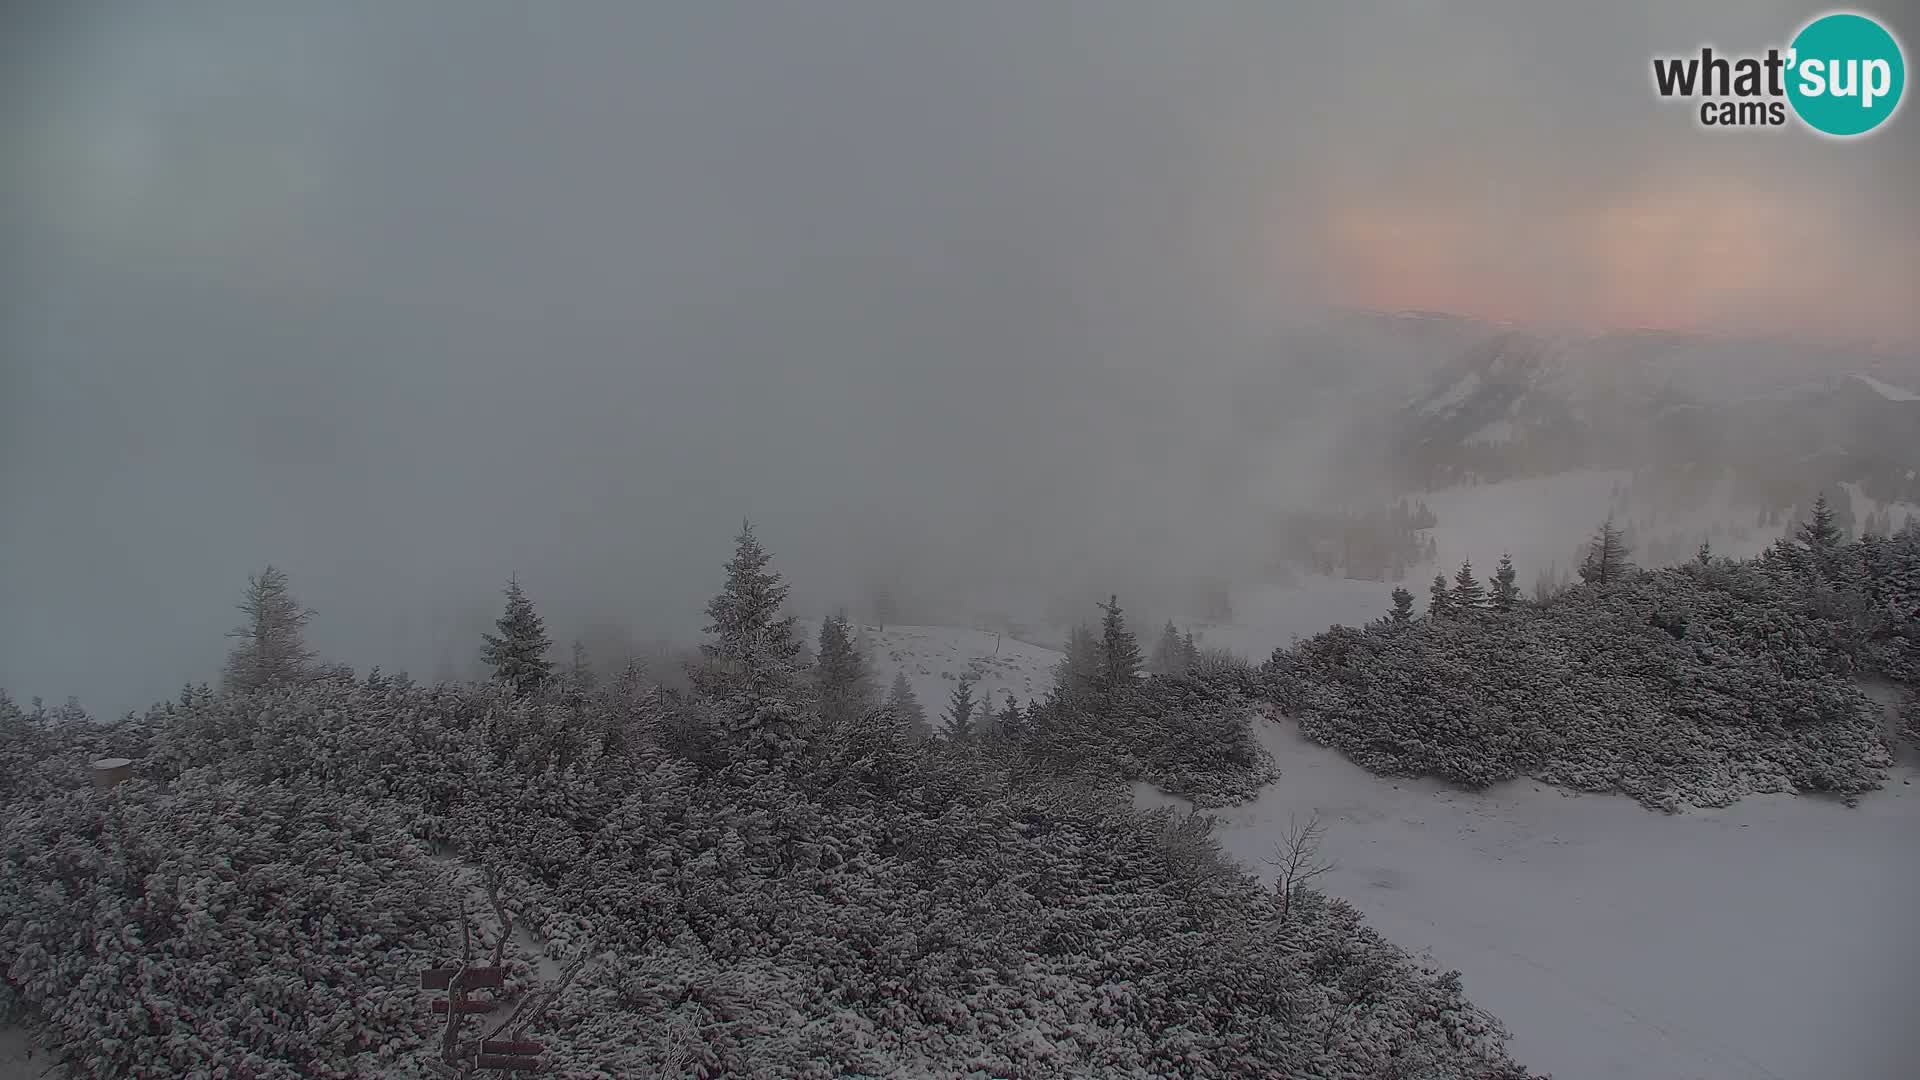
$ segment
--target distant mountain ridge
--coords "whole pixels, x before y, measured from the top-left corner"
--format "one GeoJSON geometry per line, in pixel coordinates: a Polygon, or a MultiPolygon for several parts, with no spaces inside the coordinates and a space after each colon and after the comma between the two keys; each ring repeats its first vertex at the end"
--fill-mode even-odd
{"type": "Polygon", "coordinates": [[[1351,461],[1384,455],[1385,472],[1400,489],[1421,490],[1589,468],[1630,469],[1650,476],[1678,502],[1698,497],[1705,488],[1727,482],[1742,503],[1787,507],[1806,501],[1807,492],[1852,483],[1879,502],[1920,500],[1920,354],[1875,344],[1833,345],[1771,337],[1737,338],[1641,330],[1585,335],[1551,334],[1427,313],[1353,314],[1334,320],[1401,342],[1403,371],[1363,367],[1358,376],[1401,389],[1398,398],[1372,400],[1344,446],[1351,461]]]}

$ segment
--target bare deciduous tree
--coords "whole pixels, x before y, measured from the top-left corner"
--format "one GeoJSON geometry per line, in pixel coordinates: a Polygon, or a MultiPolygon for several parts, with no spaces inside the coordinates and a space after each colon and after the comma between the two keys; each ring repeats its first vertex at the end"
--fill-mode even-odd
{"type": "Polygon", "coordinates": [[[1280,901],[1280,917],[1283,924],[1290,915],[1291,900],[1295,889],[1334,869],[1335,863],[1322,857],[1320,848],[1325,836],[1325,825],[1317,813],[1302,822],[1290,816],[1288,828],[1265,861],[1277,871],[1275,889],[1280,901]]]}

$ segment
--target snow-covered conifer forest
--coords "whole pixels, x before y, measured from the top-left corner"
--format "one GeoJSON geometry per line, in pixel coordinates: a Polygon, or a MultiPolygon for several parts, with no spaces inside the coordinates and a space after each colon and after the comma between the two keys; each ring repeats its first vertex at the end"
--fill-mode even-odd
{"type": "MultiPolygon", "coordinates": [[[[552,662],[545,623],[518,580],[480,650],[493,667],[487,682],[432,685],[316,659],[288,575],[271,567],[249,580],[225,680],[115,722],[0,697],[6,809],[0,882],[4,1006],[55,1063],[75,1076],[429,1076],[473,1066],[483,1030],[525,999],[552,996],[525,1034],[541,1043],[540,1067],[561,1076],[1132,1075],[1522,1078],[1498,1022],[1471,1001],[1458,973],[1435,969],[1371,930],[1353,906],[1286,875],[1267,885],[1222,853],[1209,815],[1136,807],[1129,785],[1143,783],[1202,807],[1241,804],[1288,777],[1253,731],[1257,714],[1281,715],[1370,770],[1480,788],[1523,775],[1578,791],[1622,791],[1654,807],[1719,806],[1756,791],[1862,794],[1884,783],[1895,752],[1920,732],[1889,725],[1858,680],[1920,684],[1920,528],[1845,543],[1815,526],[1753,560],[1715,558],[1653,572],[1622,564],[1547,599],[1496,611],[1463,576],[1447,611],[1327,631],[1258,664],[1207,663],[1169,624],[1149,666],[1117,596],[1059,661],[1050,693],[971,703],[984,666],[957,679],[943,734],[930,737],[905,672],[883,692],[861,625],[838,613],[822,621],[811,665],[771,552],[743,528],[681,689],[634,661],[612,678],[552,662]],[[471,934],[502,958],[498,1008],[448,1035],[419,972],[469,954],[471,934]],[[90,764],[129,758],[132,779],[102,788],[90,764]],[[483,881],[496,917],[471,895],[483,881]]],[[[1615,557],[1603,528],[1593,558],[1615,557]]]]}
{"type": "Polygon", "coordinates": [[[461,873],[478,873],[525,936],[506,938],[500,1008],[547,988],[542,969],[582,966],[527,1034],[543,1044],[542,1068],[566,1076],[1257,1075],[1525,1077],[1504,1052],[1500,1026],[1467,999],[1456,974],[1431,969],[1367,928],[1351,906],[1305,889],[1280,896],[1221,855],[1206,817],[1135,808],[1126,784],[1139,779],[1213,803],[1245,798],[1275,773],[1248,726],[1261,681],[1252,669],[1146,677],[1122,607],[1109,604],[1084,674],[1029,702],[989,700],[939,738],[917,737],[879,688],[843,617],[828,618],[810,671],[793,618],[779,612],[787,587],[750,528],[741,532],[686,691],[666,688],[636,662],[611,680],[551,664],[542,617],[517,581],[484,648],[494,671],[487,683],[423,685],[403,675],[326,666],[305,649],[287,575],[271,568],[252,579],[226,685],[188,685],[176,700],[113,723],[0,698],[7,801],[0,886],[4,1005],[73,1076],[413,1076],[473,1065],[486,1016],[449,1042],[419,973],[463,956],[463,934],[487,935],[461,873]],[[109,755],[135,762],[131,781],[96,790],[88,764],[109,755]]]}

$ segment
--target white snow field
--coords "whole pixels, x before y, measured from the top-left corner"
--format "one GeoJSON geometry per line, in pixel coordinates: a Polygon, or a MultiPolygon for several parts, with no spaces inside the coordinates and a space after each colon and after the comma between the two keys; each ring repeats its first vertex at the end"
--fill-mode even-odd
{"type": "MultiPolygon", "coordinates": [[[[1379,778],[1300,736],[1290,719],[1254,721],[1283,773],[1253,804],[1222,811],[1216,832],[1227,851],[1258,871],[1291,818],[1320,813],[1328,826],[1324,850],[1338,865],[1315,884],[1355,904],[1387,938],[1463,975],[1468,996],[1507,1023],[1516,1060],[1557,1080],[1912,1080],[1920,1070],[1920,794],[1906,766],[1853,809],[1817,797],[1753,796],[1722,810],[1661,815],[1620,796],[1578,796],[1526,780],[1471,794],[1432,782],[1379,778]]],[[[1185,804],[1144,784],[1135,793],[1143,805],[1185,804]]]]}
{"type": "Polygon", "coordinates": [[[43,1075],[54,1059],[43,1052],[35,1052],[31,1061],[27,1055],[36,1050],[28,1034],[21,1028],[10,1026],[0,1027],[0,1080],[33,1080],[43,1075]]]}
{"type": "Polygon", "coordinates": [[[960,678],[971,673],[976,679],[972,696],[976,702],[989,693],[997,710],[1010,690],[1023,706],[1047,693],[1053,685],[1052,668],[1064,657],[1061,652],[988,631],[944,626],[887,626],[884,630],[868,625],[855,627],[874,673],[874,684],[884,694],[897,672],[904,671],[912,690],[937,730],[944,718],[949,699],[960,678]]]}
{"type": "MultiPolygon", "coordinates": [[[[1408,567],[1404,582],[1377,582],[1303,573],[1287,584],[1243,584],[1231,592],[1233,619],[1224,623],[1177,617],[1174,622],[1206,644],[1230,648],[1258,664],[1294,640],[1323,632],[1334,624],[1359,627],[1387,612],[1396,583],[1414,593],[1417,610],[1424,610],[1429,584],[1436,571],[1452,577],[1462,561],[1470,558],[1480,579],[1489,580],[1503,551],[1512,555],[1520,588],[1530,596],[1536,577],[1551,566],[1570,579],[1576,568],[1576,558],[1607,514],[1613,488],[1631,481],[1632,473],[1619,470],[1583,470],[1554,475],[1444,488],[1418,495],[1438,517],[1431,531],[1437,558],[1408,567]]],[[[1647,531],[1687,537],[1683,553],[1690,558],[1698,537],[1719,525],[1713,549],[1722,556],[1747,557],[1760,553],[1781,534],[1781,527],[1753,530],[1753,509],[1733,506],[1723,490],[1685,513],[1666,513],[1647,531]]],[[[1887,508],[1896,528],[1920,508],[1895,503],[1887,508]]],[[[1881,506],[1856,494],[1854,507],[1857,518],[1881,506]]],[[[1154,627],[1136,624],[1135,631],[1150,648],[1154,627]]]]}

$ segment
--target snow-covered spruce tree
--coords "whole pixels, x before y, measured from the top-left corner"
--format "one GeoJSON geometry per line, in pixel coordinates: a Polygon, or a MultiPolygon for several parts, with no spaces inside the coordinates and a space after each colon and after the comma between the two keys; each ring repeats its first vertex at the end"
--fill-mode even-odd
{"type": "Polygon", "coordinates": [[[1413,595],[1403,587],[1397,585],[1392,592],[1392,606],[1389,616],[1389,621],[1396,623],[1406,623],[1412,619],[1414,599],[1413,595]]]}
{"type": "Polygon", "coordinates": [[[1099,653],[1100,675],[1105,686],[1114,689],[1133,686],[1142,666],[1142,660],[1135,636],[1126,626],[1122,610],[1117,601],[1117,595],[1111,595],[1108,603],[1100,605],[1103,614],[1099,653]]]}
{"type": "Polygon", "coordinates": [[[1011,739],[1019,739],[1024,733],[1024,718],[1021,708],[1011,690],[1005,692],[1004,704],[996,717],[996,725],[1000,736],[1011,739]]]}
{"type": "Polygon", "coordinates": [[[1054,666],[1054,684],[1056,692],[1071,693],[1090,692],[1098,686],[1101,679],[1100,644],[1090,628],[1082,624],[1075,626],[1070,633],[1063,659],[1054,666]]]}
{"type": "Polygon", "coordinates": [[[546,634],[543,621],[537,613],[516,578],[511,578],[505,592],[507,599],[506,609],[496,623],[498,634],[485,634],[481,658],[492,670],[492,680],[512,688],[516,693],[531,693],[544,687],[552,676],[553,663],[547,655],[553,643],[546,634]]]}
{"type": "Polygon", "coordinates": [[[1714,558],[1710,539],[1703,539],[1697,550],[1695,558],[1698,565],[1704,567],[1711,566],[1714,558]]]}
{"type": "Polygon", "coordinates": [[[1800,525],[1797,531],[1797,538],[1809,548],[1818,551],[1831,551],[1839,545],[1842,539],[1842,532],[1836,521],[1836,515],[1822,491],[1816,497],[1809,519],[1800,525]]]}
{"type": "Polygon", "coordinates": [[[247,621],[227,635],[240,640],[228,655],[223,674],[223,687],[230,692],[243,692],[299,682],[313,674],[314,655],[304,642],[304,628],[315,612],[302,606],[291,594],[287,574],[270,564],[259,573],[250,576],[244,600],[238,605],[247,621]]]}
{"type": "Polygon", "coordinates": [[[1185,666],[1182,659],[1182,645],[1178,630],[1169,620],[1164,626],[1155,644],[1149,663],[1149,670],[1156,674],[1167,675],[1183,675],[1185,666]]]}
{"type": "Polygon", "coordinates": [[[1486,606],[1486,590],[1474,574],[1469,560],[1464,560],[1456,574],[1452,595],[1453,606],[1455,610],[1463,612],[1484,610],[1486,606]]]}
{"type": "Polygon", "coordinates": [[[1614,525],[1613,517],[1608,516],[1590,542],[1587,554],[1579,570],[1580,579],[1588,585],[1602,585],[1619,581],[1630,568],[1628,561],[1631,550],[1625,541],[1623,532],[1614,525]]]}
{"type": "Polygon", "coordinates": [[[1510,612],[1516,605],[1519,598],[1519,590],[1516,584],[1516,571],[1509,553],[1503,553],[1497,567],[1492,586],[1490,599],[1494,610],[1500,612],[1510,612]]]}
{"type": "Polygon", "coordinates": [[[1445,618],[1451,616],[1453,609],[1453,598],[1444,573],[1436,573],[1430,586],[1427,617],[1431,619],[1445,618]]]}
{"type": "Polygon", "coordinates": [[[972,681],[965,679],[960,679],[951,694],[943,734],[949,742],[960,743],[969,741],[975,733],[976,708],[972,693],[972,681]]]}
{"type": "Polygon", "coordinates": [[[790,589],[776,572],[768,569],[771,558],[758,541],[750,522],[745,522],[736,539],[735,556],[725,565],[726,577],[721,591],[707,604],[706,613],[710,621],[704,631],[713,639],[699,646],[705,661],[688,672],[698,692],[713,699],[744,692],[759,696],[787,693],[796,683],[801,643],[795,632],[796,618],[780,612],[790,589]]]}
{"type": "Polygon", "coordinates": [[[709,641],[700,645],[703,661],[688,669],[697,694],[714,708],[721,731],[716,732],[732,755],[787,762],[804,752],[811,732],[800,674],[801,642],[795,631],[796,617],[780,613],[790,588],[768,566],[772,558],[760,544],[749,522],[743,522],[733,558],[727,563],[724,587],[707,605],[709,641]]]}
{"type": "Polygon", "coordinates": [[[1192,631],[1188,630],[1184,634],[1181,641],[1181,659],[1183,673],[1191,674],[1199,659],[1200,649],[1192,631]]]}
{"type": "Polygon", "coordinates": [[[818,650],[814,670],[815,686],[821,719],[826,728],[836,728],[864,715],[874,704],[874,687],[864,659],[855,643],[851,625],[843,611],[822,619],[818,640],[818,650]]]}
{"type": "Polygon", "coordinates": [[[933,736],[932,729],[924,708],[918,700],[903,672],[896,672],[885,701],[885,707],[898,717],[904,732],[911,739],[923,741],[933,736]]]}

